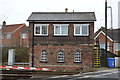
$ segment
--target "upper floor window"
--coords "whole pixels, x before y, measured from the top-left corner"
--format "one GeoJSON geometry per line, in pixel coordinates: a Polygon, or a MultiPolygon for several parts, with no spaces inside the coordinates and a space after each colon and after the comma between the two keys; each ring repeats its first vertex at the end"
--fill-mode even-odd
{"type": "Polygon", "coordinates": [[[81,62],[81,52],[76,52],[74,55],[74,62],[81,62]]]}
{"type": "Polygon", "coordinates": [[[54,35],[57,36],[67,36],[68,34],[68,24],[54,24],[54,35]]]}
{"type": "Polygon", "coordinates": [[[89,34],[89,24],[74,24],[74,35],[77,36],[88,36],[89,34]]]}
{"type": "Polygon", "coordinates": [[[41,60],[39,61],[43,62],[46,62],[46,58],[47,52],[45,50],[41,52],[41,60]]]}
{"type": "Polygon", "coordinates": [[[48,24],[35,24],[34,31],[34,35],[36,35],[47,36],[48,34],[48,24]]]}
{"type": "MultiPolygon", "coordinates": [[[[105,43],[99,43],[101,49],[105,49],[105,43]]],[[[111,50],[108,48],[110,48],[109,44],[110,45],[108,41],[107,44],[107,51],[111,50]]]]}
{"type": "Polygon", "coordinates": [[[61,50],[60,52],[58,52],[57,58],[57,62],[64,62],[64,54],[61,50]]]}
{"type": "Polygon", "coordinates": [[[120,50],[120,43],[115,43],[114,46],[115,46],[115,50],[118,51],[120,50]]]}
{"type": "Polygon", "coordinates": [[[11,34],[9,32],[7,35],[6,33],[6,38],[9,39],[11,38],[11,34]]]}
{"type": "Polygon", "coordinates": [[[0,35],[0,39],[3,39],[3,35],[1,33],[0,35]]]}
{"type": "Polygon", "coordinates": [[[21,34],[22,38],[26,38],[27,34],[25,33],[23,33],[21,34]]]}

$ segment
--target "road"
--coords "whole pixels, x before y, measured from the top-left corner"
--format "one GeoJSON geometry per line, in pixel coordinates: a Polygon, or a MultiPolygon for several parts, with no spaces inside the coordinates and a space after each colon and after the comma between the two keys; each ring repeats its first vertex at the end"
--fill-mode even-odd
{"type": "Polygon", "coordinates": [[[78,74],[72,75],[68,75],[54,76],[42,76],[39,78],[29,79],[32,80],[120,80],[120,70],[118,69],[110,69],[108,70],[104,70],[95,72],[91,72],[78,74]]]}

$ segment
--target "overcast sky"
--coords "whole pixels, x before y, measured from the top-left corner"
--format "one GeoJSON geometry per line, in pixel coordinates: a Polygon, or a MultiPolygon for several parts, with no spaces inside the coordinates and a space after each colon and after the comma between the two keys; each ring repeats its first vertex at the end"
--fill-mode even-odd
{"type": "MultiPolygon", "coordinates": [[[[4,20],[8,23],[6,24],[10,24],[25,23],[28,25],[28,22],[26,21],[32,12],[64,12],[64,9],[67,8],[68,8],[68,11],[71,12],[74,10],[76,12],[95,12],[97,21],[95,23],[95,31],[101,27],[102,26],[104,26],[104,18],[105,10],[104,12],[105,4],[105,0],[0,0],[0,23],[1,25],[4,20]]],[[[113,27],[116,28],[118,27],[118,1],[120,1],[120,0],[108,0],[108,6],[111,6],[113,10],[113,27]]],[[[110,9],[108,9],[108,28],[110,28],[110,9]]]]}

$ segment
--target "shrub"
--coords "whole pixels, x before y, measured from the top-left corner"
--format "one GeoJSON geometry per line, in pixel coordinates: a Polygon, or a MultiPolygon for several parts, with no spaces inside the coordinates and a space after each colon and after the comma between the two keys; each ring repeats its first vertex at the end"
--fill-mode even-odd
{"type": "MultiPolygon", "coordinates": [[[[29,62],[29,55],[28,48],[18,47],[13,48],[11,49],[15,49],[15,62],[29,62]]],[[[5,62],[9,61],[8,60],[8,50],[12,48],[7,47],[3,47],[2,50],[2,63],[5,62]]]]}

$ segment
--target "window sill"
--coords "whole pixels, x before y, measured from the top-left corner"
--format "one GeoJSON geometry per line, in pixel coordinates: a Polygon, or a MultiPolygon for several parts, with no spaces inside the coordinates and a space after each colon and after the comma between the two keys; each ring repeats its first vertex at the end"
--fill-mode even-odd
{"type": "Polygon", "coordinates": [[[74,61],[74,63],[83,63],[80,61],[74,61]]]}
{"type": "Polygon", "coordinates": [[[88,37],[90,35],[74,35],[74,37],[88,37]]]}
{"type": "Polygon", "coordinates": [[[48,35],[35,35],[33,36],[44,37],[48,37],[48,35]]]}
{"type": "Polygon", "coordinates": [[[47,61],[44,61],[40,60],[41,63],[47,63],[47,61]]]}
{"type": "Polygon", "coordinates": [[[65,63],[63,62],[56,62],[59,63],[65,63]]]}
{"type": "Polygon", "coordinates": [[[61,37],[59,36],[63,37],[61,36],[66,37],[69,35],[53,35],[56,36],[61,37]]]}

